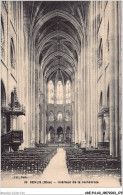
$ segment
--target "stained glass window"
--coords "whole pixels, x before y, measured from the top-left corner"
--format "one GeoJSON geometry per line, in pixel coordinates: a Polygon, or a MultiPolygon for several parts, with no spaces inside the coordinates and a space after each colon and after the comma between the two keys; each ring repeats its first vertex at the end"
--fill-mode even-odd
{"type": "Polygon", "coordinates": [[[50,104],[54,104],[54,85],[52,81],[49,81],[48,86],[48,103],[50,104]]]}
{"type": "Polygon", "coordinates": [[[58,81],[57,86],[57,104],[63,104],[63,86],[61,81],[58,81]]]}
{"type": "Polygon", "coordinates": [[[69,80],[66,82],[66,103],[71,103],[71,84],[69,80]]]}

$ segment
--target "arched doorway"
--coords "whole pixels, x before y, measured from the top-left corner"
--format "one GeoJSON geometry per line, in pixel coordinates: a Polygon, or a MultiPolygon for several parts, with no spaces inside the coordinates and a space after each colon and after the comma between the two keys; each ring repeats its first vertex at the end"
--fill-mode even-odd
{"type": "MultiPolygon", "coordinates": [[[[3,113],[5,112],[1,112],[1,136],[2,135],[7,133],[7,119],[5,114],[3,113]]],[[[3,110],[6,105],[6,96],[5,87],[3,82],[1,79],[1,111],[3,110]]]]}
{"type": "Polygon", "coordinates": [[[64,141],[63,130],[63,129],[60,125],[57,129],[58,142],[63,142],[64,141]]]}
{"type": "Polygon", "coordinates": [[[49,129],[48,136],[48,142],[49,142],[53,143],[55,139],[54,127],[53,129],[52,125],[49,129]]]}

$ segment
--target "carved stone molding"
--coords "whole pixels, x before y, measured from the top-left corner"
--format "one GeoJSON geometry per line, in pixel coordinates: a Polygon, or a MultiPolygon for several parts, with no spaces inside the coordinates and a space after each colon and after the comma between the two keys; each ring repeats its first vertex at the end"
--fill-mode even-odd
{"type": "Polygon", "coordinates": [[[105,106],[103,106],[101,110],[104,117],[109,116],[109,107],[105,106]]]}
{"type": "Polygon", "coordinates": [[[105,106],[104,105],[98,113],[98,118],[109,116],[109,107],[105,106]]]}

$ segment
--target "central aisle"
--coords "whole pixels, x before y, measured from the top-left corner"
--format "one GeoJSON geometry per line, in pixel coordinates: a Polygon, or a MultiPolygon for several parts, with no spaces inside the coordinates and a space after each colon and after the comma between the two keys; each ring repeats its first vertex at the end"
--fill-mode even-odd
{"type": "Polygon", "coordinates": [[[62,148],[58,148],[57,150],[57,154],[52,158],[49,164],[44,171],[42,177],[41,175],[41,179],[48,181],[47,180],[51,181],[50,180],[54,182],[61,181],[71,181],[71,177],[69,176],[66,164],[66,153],[64,149],[62,148]]]}

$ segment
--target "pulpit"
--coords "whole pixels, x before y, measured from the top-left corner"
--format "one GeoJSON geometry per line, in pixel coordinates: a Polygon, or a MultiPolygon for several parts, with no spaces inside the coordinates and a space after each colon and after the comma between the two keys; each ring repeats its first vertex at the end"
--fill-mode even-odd
{"type": "Polygon", "coordinates": [[[6,117],[6,132],[3,133],[1,137],[1,148],[2,152],[7,151],[9,151],[11,149],[15,151],[17,151],[19,147],[23,141],[23,131],[18,129],[17,129],[16,125],[17,117],[21,115],[25,115],[25,108],[19,102],[17,98],[17,94],[16,89],[15,87],[14,90],[11,95],[11,104],[10,102],[9,106],[3,107],[1,108],[1,112],[4,117],[6,117]]]}

